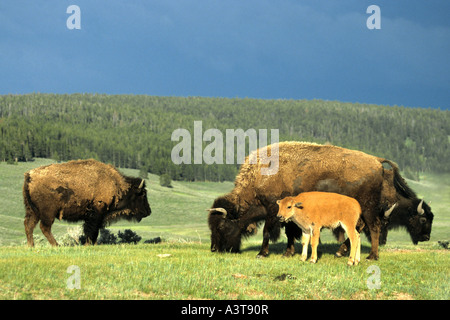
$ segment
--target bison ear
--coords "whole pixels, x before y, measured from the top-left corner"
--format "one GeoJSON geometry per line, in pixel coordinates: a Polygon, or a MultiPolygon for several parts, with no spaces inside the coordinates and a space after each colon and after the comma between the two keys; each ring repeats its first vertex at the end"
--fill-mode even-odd
{"type": "Polygon", "coordinates": [[[303,209],[302,203],[300,202],[299,202],[295,204],[295,208],[296,207],[300,209],[303,209]]]}
{"type": "Polygon", "coordinates": [[[278,200],[275,202],[279,205],[281,201],[282,200],[278,200]]]}

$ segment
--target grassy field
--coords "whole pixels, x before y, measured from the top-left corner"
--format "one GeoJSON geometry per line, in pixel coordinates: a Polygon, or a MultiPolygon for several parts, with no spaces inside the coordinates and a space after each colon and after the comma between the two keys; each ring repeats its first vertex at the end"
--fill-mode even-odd
{"type": "MultiPolygon", "coordinates": [[[[261,234],[244,241],[242,254],[214,254],[209,252],[209,232],[206,221],[207,211],[215,197],[232,189],[232,183],[186,182],[172,182],[173,188],[159,187],[159,177],[150,175],[147,186],[152,215],[137,224],[120,222],[109,227],[112,232],[125,229],[133,229],[145,240],[160,236],[164,241],[159,244],[150,244],[52,248],[45,245],[31,249],[24,246],[25,235],[23,225],[24,211],[21,190],[23,182],[23,172],[41,165],[51,163],[51,160],[38,159],[34,162],[9,165],[0,162],[0,299],[257,299],[441,299],[448,300],[450,296],[450,260],[449,251],[442,248],[436,241],[450,239],[448,231],[450,224],[450,176],[429,174],[423,176],[420,182],[407,181],[417,193],[431,203],[435,216],[431,241],[414,246],[404,230],[390,231],[387,245],[381,248],[379,261],[364,261],[356,267],[346,267],[346,259],[336,259],[332,256],[338,246],[329,232],[323,232],[322,243],[318,248],[323,254],[316,265],[301,262],[298,255],[288,260],[281,257],[286,245],[284,236],[278,243],[270,245],[271,255],[264,259],[255,259],[261,244],[261,234]],[[75,274],[66,272],[70,266],[76,266],[79,273],[80,289],[69,289],[68,285],[75,274]],[[380,289],[370,289],[367,284],[380,279],[380,289]],[[378,273],[374,274],[367,271],[373,265],[377,267],[378,273]]],[[[57,237],[63,236],[72,225],[57,221],[52,229],[57,237]]],[[[362,250],[363,258],[370,250],[369,243],[364,238],[362,250]]],[[[137,170],[124,170],[124,174],[137,176],[137,170]]],[[[34,234],[43,236],[38,226],[34,234]]]]}
{"type": "MultiPolygon", "coordinates": [[[[69,247],[29,249],[22,247],[3,247],[0,252],[0,299],[254,299],[258,300],[267,299],[409,299],[450,299],[448,271],[450,260],[448,252],[435,248],[419,249],[415,248],[383,249],[381,260],[374,262],[364,261],[356,267],[346,267],[346,259],[334,259],[333,253],[337,246],[329,244],[322,246],[322,257],[316,265],[300,262],[298,256],[288,259],[281,256],[282,246],[276,246],[275,252],[266,259],[255,259],[255,247],[246,245],[242,254],[213,254],[208,252],[208,244],[168,242],[156,245],[145,244],[85,247],[69,247]],[[367,282],[375,284],[372,273],[368,273],[368,268],[374,265],[379,268],[380,289],[369,289],[367,282]],[[80,289],[69,289],[75,273],[67,271],[72,264],[79,268],[80,289]]],[[[365,247],[363,252],[367,253],[369,248],[365,247]]]]}

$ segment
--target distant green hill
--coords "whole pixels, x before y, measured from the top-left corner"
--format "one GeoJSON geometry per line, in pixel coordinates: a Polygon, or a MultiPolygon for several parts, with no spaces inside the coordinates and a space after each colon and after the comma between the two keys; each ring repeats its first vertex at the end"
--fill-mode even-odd
{"type": "MultiPolygon", "coordinates": [[[[213,164],[175,165],[171,158],[171,151],[178,142],[170,140],[175,129],[184,128],[194,135],[194,121],[202,121],[202,135],[206,130],[214,128],[225,134],[226,129],[279,129],[279,141],[292,140],[326,143],[359,150],[396,161],[408,177],[417,178],[419,172],[450,172],[450,118],[450,112],[432,109],[394,107],[315,100],[273,100],[183,97],[165,97],[121,95],[75,94],[67,95],[42,94],[0,95],[0,159],[4,161],[24,161],[37,157],[65,160],[85,158],[93,158],[122,167],[142,169],[158,175],[166,173],[174,180],[199,181],[233,181],[240,164],[217,165],[213,164]]],[[[210,143],[204,141],[203,148],[210,143]]]]}

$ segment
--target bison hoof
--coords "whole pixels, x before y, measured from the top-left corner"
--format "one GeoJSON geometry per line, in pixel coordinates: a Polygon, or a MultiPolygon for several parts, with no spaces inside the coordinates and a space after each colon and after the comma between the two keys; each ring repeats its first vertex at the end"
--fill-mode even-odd
{"type": "Polygon", "coordinates": [[[269,255],[267,254],[260,253],[255,257],[258,259],[262,259],[267,257],[269,255]]]}
{"type": "Polygon", "coordinates": [[[378,255],[371,253],[370,253],[368,257],[367,256],[366,260],[378,260],[378,255]]]}

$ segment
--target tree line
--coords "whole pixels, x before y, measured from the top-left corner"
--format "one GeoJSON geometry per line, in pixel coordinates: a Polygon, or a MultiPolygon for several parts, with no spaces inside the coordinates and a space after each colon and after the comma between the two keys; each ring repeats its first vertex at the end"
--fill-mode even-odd
{"type": "MultiPolygon", "coordinates": [[[[62,161],[77,159],[93,158],[120,167],[134,168],[160,175],[167,175],[174,180],[201,181],[215,181],[234,180],[240,164],[173,164],[170,153],[178,142],[172,141],[171,136],[175,129],[183,128],[194,133],[194,121],[202,121],[203,131],[214,128],[225,133],[226,129],[279,129],[279,141],[291,140],[327,143],[361,151],[393,160],[411,177],[416,177],[422,171],[450,172],[450,119],[450,111],[419,108],[394,107],[320,100],[266,100],[243,98],[165,97],[138,95],[68,94],[35,94],[22,95],[0,95],[0,162],[30,161],[36,157],[44,157],[62,161]]],[[[211,142],[203,142],[204,147],[211,142]]]]}

